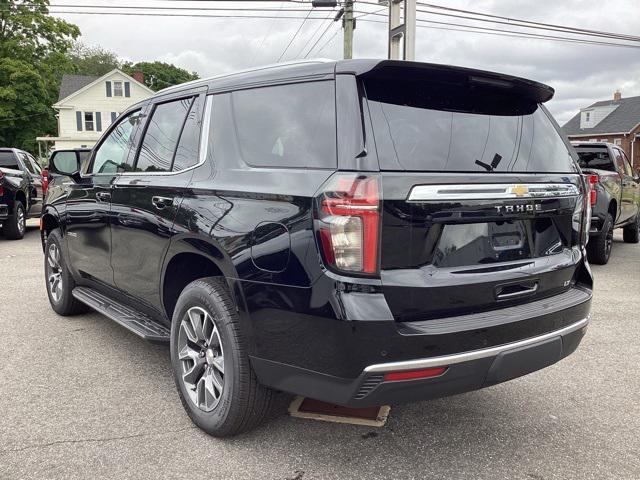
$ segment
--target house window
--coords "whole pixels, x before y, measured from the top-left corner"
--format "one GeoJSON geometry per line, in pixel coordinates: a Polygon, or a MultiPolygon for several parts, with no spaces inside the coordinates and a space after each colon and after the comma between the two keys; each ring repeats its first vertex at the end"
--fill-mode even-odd
{"type": "Polygon", "coordinates": [[[621,138],[615,138],[613,142],[615,144],[613,145],[621,146],[621,138]]]}
{"type": "Polygon", "coordinates": [[[585,122],[589,122],[590,120],[590,112],[586,112],[585,115],[585,122]]]}
{"type": "Polygon", "coordinates": [[[122,97],[123,95],[123,85],[122,81],[114,81],[113,84],[113,96],[116,97],[122,97]]]}
{"type": "Polygon", "coordinates": [[[85,112],[84,115],[85,131],[94,131],[94,116],[93,112],[85,112]]]}

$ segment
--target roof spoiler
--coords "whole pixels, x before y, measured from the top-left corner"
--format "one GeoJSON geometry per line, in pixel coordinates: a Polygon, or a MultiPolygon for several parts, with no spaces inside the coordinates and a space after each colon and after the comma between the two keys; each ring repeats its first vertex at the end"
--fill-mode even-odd
{"type": "Polygon", "coordinates": [[[554,89],[548,85],[522,78],[498,73],[455,66],[416,62],[392,60],[355,60],[351,61],[338,62],[335,73],[351,73],[364,78],[398,76],[405,78],[411,75],[426,77],[430,80],[449,83],[475,85],[487,88],[494,88],[500,90],[507,90],[514,95],[526,98],[537,103],[545,103],[554,96],[554,89]]]}

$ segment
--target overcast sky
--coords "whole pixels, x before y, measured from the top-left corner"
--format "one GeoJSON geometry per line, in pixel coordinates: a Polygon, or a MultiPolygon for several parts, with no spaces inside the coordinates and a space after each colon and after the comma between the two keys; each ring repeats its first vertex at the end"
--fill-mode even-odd
{"type": "MultiPolygon", "coordinates": [[[[595,101],[612,98],[614,89],[620,89],[623,97],[640,95],[640,49],[587,45],[421,28],[417,30],[416,60],[478,68],[527,77],[551,85],[557,92],[548,105],[560,125],[570,119],[579,109],[595,101]]],[[[244,68],[276,62],[302,22],[299,18],[253,19],[191,18],[174,16],[160,17],[64,14],[60,16],[80,27],[84,44],[101,46],[117,53],[121,58],[134,61],[157,60],[173,63],[203,76],[209,76],[244,68]]],[[[640,34],[640,8],[636,0],[431,0],[435,4],[542,22],[629,34],[640,34]]],[[[354,58],[386,58],[386,25],[382,16],[368,15],[358,22],[354,40],[354,58]]],[[[178,2],[139,0],[135,5],[169,6],[246,7],[273,8],[273,13],[261,13],[272,16],[305,16],[299,12],[278,11],[278,8],[304,8],[292,3],[231,1],[227,2],[178,2]]],[[[308,19],[283,59],[290,60],[303,56],[330,21],[308,19]]],[[[342,58],[342,33],[336,21],[316,45],[311,57],[342,58]]],[[[419,18],[460,23],[464,20],[420,13],[419,18]]],[[[93,0],[74,4],[133,5],[123,0],[98,2],[93,0]]],[[[373,12],[383,7],[358,3],[355,10],[373,12]]],[[[485,27],[515,29],[504,25],[473,23],[485,27]]],[[[53,0],[53,4],[73,4],[73,0],[53,0]]],[[[314,16],[325,18],[329,13],[314,12],[314,16]]],[[[538,32],[549,35],[565,35],[552,32],[538,32]]]]}

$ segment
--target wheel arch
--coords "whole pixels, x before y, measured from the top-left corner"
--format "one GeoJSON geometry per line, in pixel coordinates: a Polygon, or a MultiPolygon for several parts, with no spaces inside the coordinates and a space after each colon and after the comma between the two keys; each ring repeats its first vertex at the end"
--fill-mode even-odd
{"type": "Polygon", "coordinates": [[[608,213],[610,213],[611,214],[614,221],[615,222],[616,221],[618,216],[617,213],[618,213],[617,200],[615,199],[611,199],[611,200],[608,207],[608,213]]]}
{"type": "Polygon", "coordinates": [[[58,212],[54,208],[50,206],[46,206],[41,216],[40,221],[40,230],[43,249],[45,245],[47,238],[51,231],[57,228],[61,228],[61,223],[60,218],[58,212]]]}
{"type": "Polygon", "coordinates": [[[242,312],[246,311],[243,294],[234,279],[237,278],[237,273],[228,255],[210,238],[203,238],[183,237],[172,242],[164,261],[161,276],[160,295],[166,318],[171,321],[177,300],[180,294],[188,284],[197,279],[215,276],[224,277],[232,297],[236,304],[236,308],[242,317],[242,312]]]}
{"type": "Polygon", "coordinates": [[[23,205],[25,212],[28,210],[27,197],[26,193],[21,189],[20,189],[16,191],[15,196],[15,201],[20,201],[23,205]]]}

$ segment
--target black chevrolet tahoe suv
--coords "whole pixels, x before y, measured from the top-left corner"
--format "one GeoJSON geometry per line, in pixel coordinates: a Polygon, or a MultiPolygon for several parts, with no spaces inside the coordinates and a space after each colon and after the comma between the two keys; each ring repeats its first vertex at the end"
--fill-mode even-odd
{"type": "Polygon", "coordinates": [[[171,87],[124,112],[99,141],[86,162],[76,161],[72,152],[59,152],[51,158],[52,180],[41,225],[47,287],[52,309],[64,316],[92,307],[150,342],[168,342],[178,393],[188,414],[199,427],[216,436],[233,435],[257,425],[265,416],[276,390],[347,406],[370,406],[441,397],[496,384],[551,365],[576,350],[591,318],[592,277],[585,253],[589,221],[587,184],[577,165],[577,157],[542,104],[553,96],[551,87],[512,76],[449,66],[396,61],[355,60],[306,62],[272,66],[171,87]]]}
{"type": "Polygon", "coordinates": [[[5,238],[14,240],[24,238],[27,218],[36,218],[41,215],[43,204],[42,171],[40,166],[31,154],[22,150],[14,148],[0,148],[0,223],[2,227],[1,231],[5,238]]]}
{"type": "Polygon", "coordinates": [[[581,169],[588,177],[590,188],[591,222],[590,227],[590,239],[587,249],[589,261],[596,264],[608,264],[612,249],[614,228],[623,228],[623,240],[628,243],[638,243],[640,239],[640,171],[633,171],[631,163],[622,149],[616,145],[604,142],[574,142],[572,144],[577,152],[581,169]]]}

